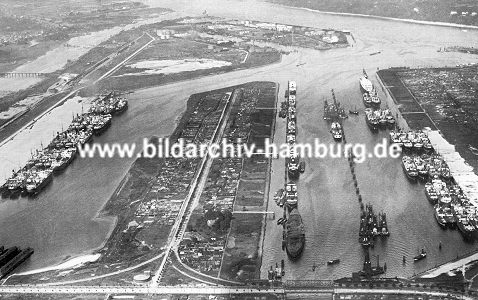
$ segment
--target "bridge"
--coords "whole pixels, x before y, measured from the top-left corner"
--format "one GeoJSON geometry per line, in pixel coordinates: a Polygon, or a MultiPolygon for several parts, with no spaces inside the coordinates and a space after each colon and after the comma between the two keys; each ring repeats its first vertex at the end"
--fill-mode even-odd
{"type": "Polygon", "coordinates": [[[44,77],[48,75],[49,75],[49,73],[35,72],[8,72],[6,73],[0,73],[0,78],[21,78],[34,77],[32,78],[44,77]]]}

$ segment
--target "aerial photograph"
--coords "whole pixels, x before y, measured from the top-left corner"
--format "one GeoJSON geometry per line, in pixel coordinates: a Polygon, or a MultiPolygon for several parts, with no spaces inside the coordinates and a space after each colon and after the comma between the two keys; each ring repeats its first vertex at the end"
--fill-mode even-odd
{"type": "Polygon", "coordinates": [[[0,0],[0,300],[107,300],[111,299],[212,300],[240,299],[261,300],[312,299],[325,300],[401,300],[478,299],[478,0],[0,0]]]}

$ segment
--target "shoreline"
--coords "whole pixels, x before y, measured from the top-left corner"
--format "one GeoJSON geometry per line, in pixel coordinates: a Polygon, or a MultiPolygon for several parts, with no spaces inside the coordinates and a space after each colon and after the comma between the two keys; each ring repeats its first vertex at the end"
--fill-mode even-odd
{"type": "Polygon", "coordinates": [[[323,14],[332,15],[342,16],[355,17],[375,19],[391,21],[413,24],[435,26],[446,27],[464,29],[473,29],[478,30],[478,25],[470,25],[454,23],[443,22],[431,21],[426,21],[410,19],[405,19],[389,17],[380,16],[363,14],[350,13],[340,12],[324,11],[303,7],[288,6],[283,4],[275,4],[284,8],[294,9],[301,10],[323,14]]]}

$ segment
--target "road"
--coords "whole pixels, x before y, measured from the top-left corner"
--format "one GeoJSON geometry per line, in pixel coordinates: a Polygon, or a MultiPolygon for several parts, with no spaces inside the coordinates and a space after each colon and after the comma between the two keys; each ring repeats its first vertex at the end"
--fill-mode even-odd
{"type": "Polygon", "coordinates": [[[140,48],[130,55],[128,57],[112,68],[95,81],[94,80],[94,84],[95,84],[100,81],[114,73],[116,71],[127,62],[142,51],[147,47],[153,42],[157,40],[147,32],[143,32],[145,33],[140,37],[135,40],[135,42],[139,40],[144,34],[148,35],[151,39],[151,40],[140,48]]]}
{"type": "Polygon", "coordinates": [[[0,294],[80,294],[84,295],[89,294],[118,294],[141,295],[147,294],[164,295],[234,295],[279,294],[297,293],[308,294],[328,294],[332,295],[351,294],[360,294],[365,295],[370,294],[387,295],[422,295],[447,297],[452,296],[468,300],[474,299],[474,297],[455,293],[436,291],[425,291],[411,288],[393,289],[381,289],[359,288],[354,289],[346,288],[340,288],[320,289],[314,288],[292,289],[286,289],[278,287],[254,287],[232,286],[227,287],[207,286],[159,286],[155,287],[147,286],[131,286],[127,287],[113,286],[43,286],[39,285],[35,286],[0,286],[0,294]]]}

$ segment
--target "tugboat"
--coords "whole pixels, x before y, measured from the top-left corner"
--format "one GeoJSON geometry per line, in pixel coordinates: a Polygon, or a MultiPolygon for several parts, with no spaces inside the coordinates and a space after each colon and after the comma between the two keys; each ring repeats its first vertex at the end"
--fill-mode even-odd
{"type": "Polygon", "coordinates": [[[334,140],[339,141],[341,141],[343,137],[342,127],[339,122],[333,122],[331,125],[331,130],[330,130],[333,136],[334,140]]]}
{"type": "Polygon", "coordinates": [[[301,161],[299,165],[299,169],[300,173],[304,173],[305,171],[305,162],[303,161],[301,161]]]}
{"type": "Polygon", "coordinates": [[[420,253],[416,256],[414,258],[414,262],[417,262],[425,258],[426,258],[427,254],[425,250],[422,247],[421,253],[420,253]]]}
{"type": "Polygon", "coordinates": [[[379,213],[378,218],[378,234],[382,236],[383,237],[389,236],[390,234],[388,230],[388,228],[386,218],[386,214],[384,213],[379,213]]]}
{"type": "Polygon", "coordinates": [[[327,265],[332,265],[340,263],[340,259],[332,259],[334,260],[329,260],[327,263],[327,265]]]}
{"type": "Polygon", "coordinates": [[[365,107],[368,108],[372,106],[372,99],[369,93],[368,92],[364,92],[362,95],[363,102],[365,107]]]}
{"type": "Polygon", "coordinates": [[[286,198],[285,202],[286,202],[288,208],[292,209],[297,207],[298,203],[297,185],[295,183],[291,182],[289,182],[286,186],[286,198]]]}
{"type": "Polygon", "coordinates": [[[284,118],[286,118],[288,109],[288,105],[287,102],[283,101],[285,102],[281,102],[281,108],[279,112],[279,117],[284,118]]]}
{"type": "Polygon", "coordinates": [[[303,250],[305,246],[305,232],[303,223],[300,215],[297,209],[292,209],[286,222],[284,226],[284,232],[285,246],[286,252],[289,258],[294,261],[299,259],[301,257],[303,250]]]}
{"type": "Polygon", "coordinates": [[[349,114],[358,115],[359,115],[359,112],[355,107],[354,110],[349,110],[349,114]]]}
{"type": "Polygon", "coordinates": [[[277,203],[278,205],[285,196],[285,190],[281,188],[282,189],[280,189],[275,193],[274,198],[273,198],[276,203],[276,205],[277,203]]]}

